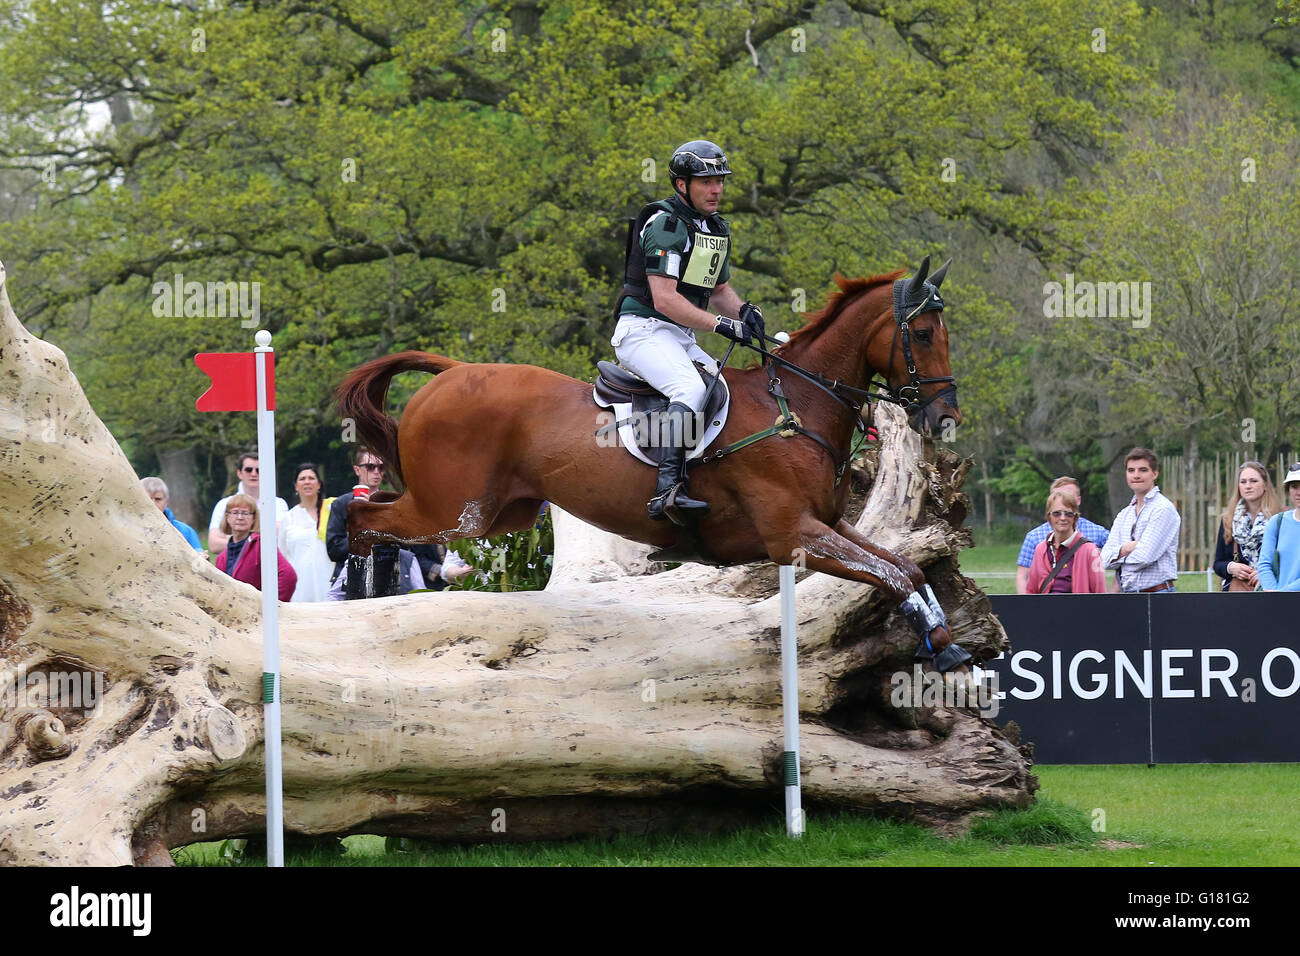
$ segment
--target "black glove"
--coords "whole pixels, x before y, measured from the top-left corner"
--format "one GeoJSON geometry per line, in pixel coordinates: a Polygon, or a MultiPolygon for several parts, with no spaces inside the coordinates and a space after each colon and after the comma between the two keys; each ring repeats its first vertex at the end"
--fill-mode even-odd
{"type": "Polygon", "coordinates": [[[761,310],[750,302],[744,302],[739,312],[740,320],[744,325],[749,334],[753,336],[762,348],[766,342],[765,323],[761,310]]]}
{"type": "Polygon", "coordinates": [[[718,322],[714,329],[714,331],[734,341],[748,345],[751,334],[749,327],[738,319],[734,319],[718,316],[718,322]]]}

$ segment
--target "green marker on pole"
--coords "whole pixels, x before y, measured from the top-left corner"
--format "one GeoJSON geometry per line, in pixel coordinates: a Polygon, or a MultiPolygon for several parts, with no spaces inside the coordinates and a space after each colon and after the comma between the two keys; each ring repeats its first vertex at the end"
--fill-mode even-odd
{"type": "Polygon", "coordinates": [[[782,696],[784,735],[783,761],[787,834],[793,838],[800,838],[804,831],[804,819],[801,803],[801,790],[799,756],[796,617],[795,612],[795,570],[793,565],[780,565],[779,572],[781,603],[781,634],[782,696]]]}
{"type": "Polygon", "coordinates": [[[275,400],[273,352],[270,333],[260,329],[255,336],[257,347],[253,353],[201,353],[195,356],[195,364],[211,378],[211,385],[196,402],[197,411],[255,411],[257,416],[258,449],[261,471],[258,508],[264,520],[260,541],[263,621],[263,668],[261,694],[264,705],[267,823],[267,866],[284,866],[281,727],[278,625],[278,557],[275,524],[276,509],[274,419],[275,400]],[[271,515],[268,534],[265,517],[271,515]]]}
{"type": "Polygon", "coordinates": [[[258,449],[261,472],[258,508],[263,518],[262,533],[260,537],[263,617],[263,691],[266,767],[267,840],[267,866],[284,867],[281,725],[278,624],[278,556],[275,530],[276,502],[276,474],[273,403],[268,402],[268,364],[273,361],[272,336],[267,330],[259,330],[256,334],[255,364],[256,368],[258,449]],[[272,515],[269,532],[264,518],[272,515]]]}

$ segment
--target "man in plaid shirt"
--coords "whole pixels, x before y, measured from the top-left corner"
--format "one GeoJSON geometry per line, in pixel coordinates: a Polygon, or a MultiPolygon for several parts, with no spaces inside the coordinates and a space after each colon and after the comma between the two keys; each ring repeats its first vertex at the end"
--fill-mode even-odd
{"type": "Polygon", "coordinates": [[[1103,568],[1115,569],[1121,592],[1126,593],[1174,592],[1177,575],[1177,546],[1182,519],[1173,504],[1161,494],[1157,485],[1158,471],[1156,456],[1148,449],[1137,447],[1130,451],[1125,460],[1126,481],[1135,494],[1130,504],[1117,515],[1101,557],[1103,568]]]}
{"type": "MultiPolygon", "coordinates": [[[[1051,535],[1052,529],[1049,523],[1045,522],[1026,533],[1017,561],[1016,594],[1027,594],[1029,572],[1036,547],[1051,535]]],[[[1087,539],[1094,543],[1100,551],[1105,545],[1108,538],[1108,530],[1079,515],[1077,529],[1087,539]]],[[[1077,499],[1082,500],[1081,491],[1077,480],[1069,476],[1062,476],[1051,483],[1048,496],[1062,489],[1073,494],[1077,499]]]]}

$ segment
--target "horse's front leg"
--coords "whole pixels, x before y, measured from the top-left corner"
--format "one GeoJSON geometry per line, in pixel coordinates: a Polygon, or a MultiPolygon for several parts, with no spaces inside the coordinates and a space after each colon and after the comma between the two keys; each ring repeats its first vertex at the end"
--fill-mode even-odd
{"type": "MultiPolygon", "coordinates": [[[[908,617],[921,638],[916,657],[923,659],[935,659],[937,667],[944,672],[960,666],[971,657],[968,653],[953,642],[945,613],[922,571],[911,559],[874,544],[860,530],[841,518],[835,526],[835,531],[867,552],[897,567],[906,575],[914,589],[913,594],[918,594],[924,601],[932,616],[940,622],[941,629],[923,633],[919,625],[908,617]]],[[[904,615],[909,613],[904,607],[904,615]]]]}
{"type": "Polygon", "coordinates": [[[778,564],[803,563],[807,568],[842,578],[869,584],[882,590],[900,605],[900,609],[920,638],[916,654],[920,659],[933,659],[936,668],[943,672],[956,669],[970,659],[970,655],[952,640],[943,611],[921,575],[921,591],[913,584],[912,575],[921,573],[913,562],[907,561],[908,568],[900,567],[884,555],[895,556],[866,542],[869,547],[863,547],[859,540],[865,541],[860,534],[846,535],[809,516],[799,522],[795,533],[779,535],[768,543],[769,556],[778,564]]]}
{"type": "Polygon", "coordinates": [[[864,550],[892,564],[904,572],[915,589],[919,590],[926,586],[926,579],[920,567],[908,557],[895,553],[877,545],[868,538],[852,524],[841,518],[837,523],[834,530],[864,550]]]}

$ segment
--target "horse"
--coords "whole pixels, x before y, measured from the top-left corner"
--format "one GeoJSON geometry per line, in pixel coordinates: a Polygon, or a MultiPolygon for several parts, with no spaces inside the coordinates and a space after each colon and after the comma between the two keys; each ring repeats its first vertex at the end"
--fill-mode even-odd
{"type": "MultiPolygon", "coordinates": [[[[732,398],[729,416],[714,448],[783,424],[790,438],[758,440],[736,451],[692,461],[691,492],[712,506],[691,528],[649,519],[646,506],[655,485],[656,470],[595,435],[603,419],[589,384],[542,367],[508,364],[469,364],[427,352],[407,351],[365,362],[347,375],[336,391],[337,406],[368,448],[383,459],[401,495],[352,501],[347,514],[352,561],[367,561],[377,543],[447,541],[528,529],[547,500],[602,530],[661,549],[654,558],[732,565],[763,560],[791,564],[875,586],[899,603],[919,637],[918,655],[947,672],[971,657],[952,641],[944,613],[917,564],[874,544],[843,518],[851,482],[841,480],[856,427],[862,427],[861,406],[871,396],[893,401],[907,407],[912,428],[923,430],[960,422],[939,288],[951,259],[927,281],[928,255],[911,279],[901,271],[857,279],[834,278],[840,290],[798,330],[751,368],[722,370],[732,398]],[[399,424],[383,412],[391,378],[409,370],[436,376],[410,399],[399,424]],[[868,391],[877,373],[885,379],[887,391],[874,396],[868,391]]],[[[348,579],[366,579],[365,564],[348,579]]]]}

